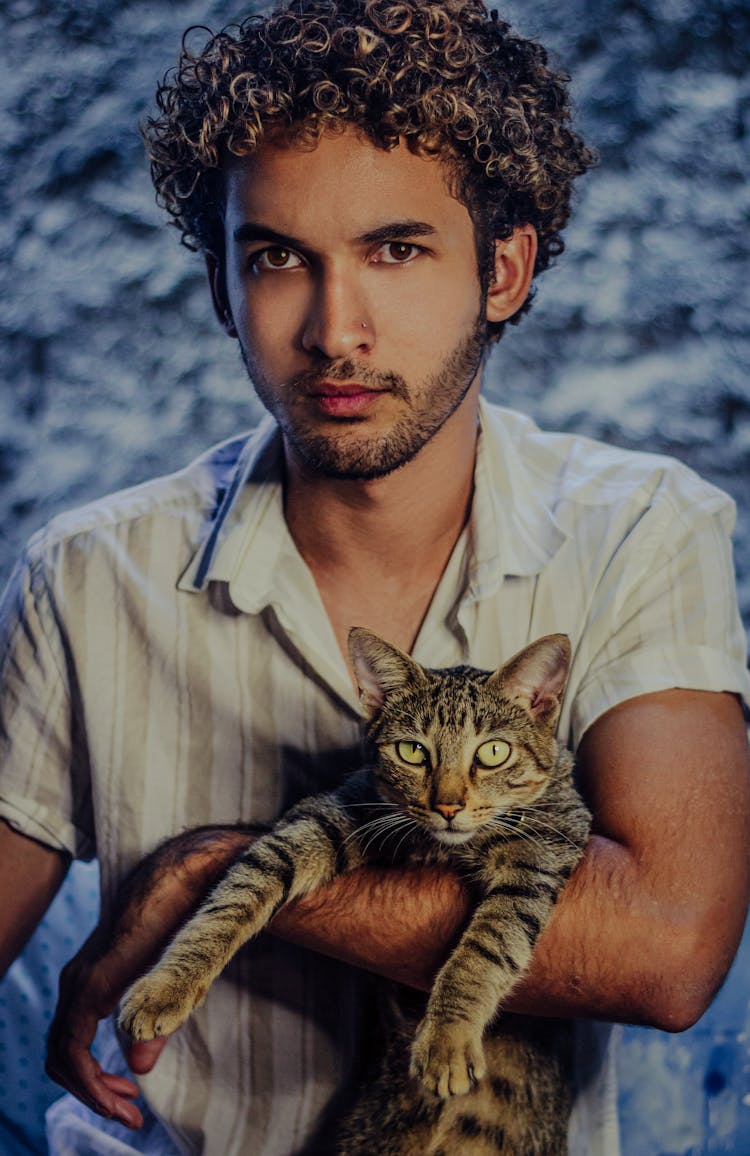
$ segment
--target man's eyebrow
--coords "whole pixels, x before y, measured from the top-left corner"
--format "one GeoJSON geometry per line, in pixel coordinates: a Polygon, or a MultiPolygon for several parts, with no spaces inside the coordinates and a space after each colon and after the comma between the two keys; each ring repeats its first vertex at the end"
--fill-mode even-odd
{"type": "Polygon", "coordinates": [[[272,228],[261,223],[247,221],[236,228],[233,235],[235,242],[269,241],[289,248],[302,249],[306,248],[304,242],[289,235],[283,234],[272,228]]]}
{"type": "Polygon", "coordinates": [[[369,244],[375,244],[391,240],[397,241],[420,237],[435,235],[436,231],[435,227],[426,222],[411,220],[403,220],[388,223],[375,229],[362,234],[357,240],[362,243],[369,244]]]}
{"type": "MultiPolygon", "coordinates": [[[[358,244],[376,244],[391,240],[396,241],[435,235],[436,231],[435,227],[426,222],[413,220],[397,220],[367,231],[354,239],[358,244]]],[[[307,243],[288,234],[282,233],[260,222],[245,221],[233,233],[235,242],[264,241],[294,249],[303,250],[310,248],[307,243]]]]}

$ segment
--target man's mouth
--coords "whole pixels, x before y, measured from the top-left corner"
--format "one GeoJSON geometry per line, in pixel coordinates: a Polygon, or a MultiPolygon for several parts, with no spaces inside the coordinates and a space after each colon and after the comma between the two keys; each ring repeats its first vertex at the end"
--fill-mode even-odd
{"type": "Polygon", "coordinates": [[[379,394],[387,391],[380,389],[374,389],[359,383],[340,383],[326,380],[321,382],[309,385],[305,392],[313,401],[319,410],[330,417],[356,417],[365,413],[375,402],[379,394]]]}

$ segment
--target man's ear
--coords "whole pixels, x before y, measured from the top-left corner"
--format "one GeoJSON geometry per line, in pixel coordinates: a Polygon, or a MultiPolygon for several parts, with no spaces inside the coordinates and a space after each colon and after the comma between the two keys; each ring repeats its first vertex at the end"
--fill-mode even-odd
{"type": "Polygon", "coordinates": [[[206,250],[205,259],[211,296],[215,312],[220,324],[227,335],[234,338],[238,336],[228,299],[226,284],[226,276],[224,262],[212,252],[206,250]]]}
{"type": "Polygon", "coordinates": [[[501,322],[507,320],[521,308],[528,295],[533,275],[537,251],[537,234],[532,225],[516,227],[509,240],[495,240],[495,260],[494,279],[487,292],[486,314],[488,322],[501,322]]]}

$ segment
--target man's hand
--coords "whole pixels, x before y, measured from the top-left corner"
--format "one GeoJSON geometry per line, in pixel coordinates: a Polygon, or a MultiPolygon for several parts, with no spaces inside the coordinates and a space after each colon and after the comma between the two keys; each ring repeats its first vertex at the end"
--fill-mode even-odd
{"type": "MultiPolygon", "coordinates": [[[[121,890],[114,915],[101,923],[61,973],[58,1004],[49,1035],[46,1068],[48,1075],[99,1114],[137,1130],[143,1123],[142,1114],[132,1100],[140,1093],[136,1083],[126,1078],[103,1070],[90,1051],[100,1020],[114,1012],[125,989],[157,959],[170,938],[213,886],[237,854],[246,847],[251,836],[246,828],[205,828],[180,836],[159,848],[138,867],[121,890]]],[[[144,1043],[131,1043],[127,1052],[128,1065],[137,1075],[151,1071],[166,1043],[166,1037],[144,1043]]]]}
{"type": "MultiPolygon", "coordinates": [[[[106,940],[101,924],[60,974],[58,1006],[48,1036],[46,1068],[47,1075],[100,1115],[116,1119],[130,1128],[138,1128],[144,1123],[139,1109],[131,1102],[139,1093],[137,1085],[129,1079],[104,1071],[90,1051],[100,1020],[113,1012],[127,983],[139,971],[138,962],[147,963],[150,953],[145,960],[140,945],[116,940],[108,952],[103,945],[106,940]],[[135,949],[129,954],[128,945],[135,949]]],[[[129,1058],[130,1067],[137,1072],[146,1072],[153,1066],[167,1040],[151,1041],[147,1051],[132,1049],[129,1058]]]]}

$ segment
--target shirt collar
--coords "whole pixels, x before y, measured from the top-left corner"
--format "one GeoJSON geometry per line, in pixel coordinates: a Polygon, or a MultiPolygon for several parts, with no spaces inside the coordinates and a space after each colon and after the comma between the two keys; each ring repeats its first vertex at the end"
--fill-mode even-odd
{"type": "MultiPolygon", "coordinates": [[[[277,505],[282,509],[282,454],[280,434],[275,421],[268,415],[246,438],[227,477],[218,472],[214,507],[202,543],[179,580],[178,589],[197,593],[205,588],[210,582],[220,580],[229,581],[239,561],[244,540],[249,539],[269,506],[277,505]]],[[[209,464],[215,464],[212,456],[209,464]]]]}
{"type": "MultiPolygon", "coordinates": [[[[466,600],[475,601],[493,594],[506,576],[531,576],[541,571],[568,536],[553,515],[554,493],[550,480],[532,466],[533,442],[539,431],[529,418],[479,400],[480,433],[475,470],[475,483],[469,541],[470,554],[466,600]]],[[[297,553],[283,517],[283,457],[280,431],[269,416],[248,436],[216,505],[205,539],[180,580],[179,589],[200,592],[210,581],[223,581],[229,584],[230,596],[238,609],[256,613],[279,595],[279,565],[284,555],[297,553]]]]}
{"type": "Polygon", "coordinates": [[[471,600],[478,600],[495,592],[505,577],[527,577],[539,573],[559,549],[567,535],[558,524],[553,513],[554,492],[549,480],[534,469],[532,463],[533,441],[539,432],[533,422],[524,416],[488,403],[482,397],[479,404],[480,429],[475,470],[475,484],[471,524],[471,555],[467,596],[471,600]]]}

